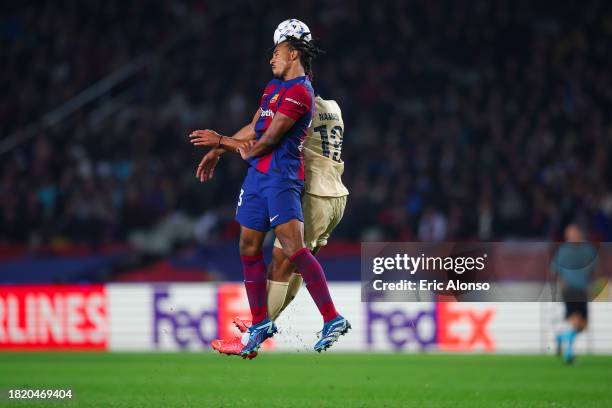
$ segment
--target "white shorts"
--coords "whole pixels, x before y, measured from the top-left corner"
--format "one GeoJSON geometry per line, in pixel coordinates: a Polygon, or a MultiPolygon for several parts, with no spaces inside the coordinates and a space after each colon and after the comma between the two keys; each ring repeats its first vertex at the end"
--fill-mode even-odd
{"type": "MultiPolygon", "coordinates": [[[[332,232],[342,219],[346,204],[347,196],[335,197],[323,197],[305,193],[302,199],[302,207],[304,219],[304,238],[306,246],[311,250],[317,247],[325,246],[329,237],[332,232]]],[[[282,248],[280,241],[276,238],[274,244],[275,247],[282,248]]]]}

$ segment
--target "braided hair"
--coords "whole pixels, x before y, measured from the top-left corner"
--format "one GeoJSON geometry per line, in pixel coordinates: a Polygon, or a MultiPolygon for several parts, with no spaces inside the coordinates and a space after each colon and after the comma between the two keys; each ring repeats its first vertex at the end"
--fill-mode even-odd
{"type": "Polygon", "coordinates": [[[286,42],[291,49],[295,50],[300,52],[300,62],[304,69],[306,75],[312,79],[313,75],[312,68],[312,60],[319,55],[323,54],[325,52],[310,42],[292,37],[288,37],[286,42]]]}

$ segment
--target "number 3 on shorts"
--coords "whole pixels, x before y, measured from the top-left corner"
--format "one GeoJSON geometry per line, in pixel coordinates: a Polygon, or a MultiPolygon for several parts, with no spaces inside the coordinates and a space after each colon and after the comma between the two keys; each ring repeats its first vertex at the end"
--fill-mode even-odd
{"type": "Polygon", "coordinates": [[[244,191],[242,188],[240,191],[238,202],[237,205],[238,207],[241,206],[242,202],[242,198],[244,191]]]}

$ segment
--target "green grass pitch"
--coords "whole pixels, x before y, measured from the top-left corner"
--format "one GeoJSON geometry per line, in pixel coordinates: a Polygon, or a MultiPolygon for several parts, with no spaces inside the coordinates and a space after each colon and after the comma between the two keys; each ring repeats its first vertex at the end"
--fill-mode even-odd
{"type": "Polygon", "coordinates": [[[547,356],[461,355],[427,354],[345,354],[331,351],[320,355],[313,353],[282,354],[264,353],[252,361],[210,353],[99,353],[0,353],[0,406],[115,407],[316,407],[553,407],[612,407],[612,356],[580,356],[574,366],[564,366],[556,357],[547,356]],[[7,399],[7,389],[23,389],[50,388],[73,389],[73,401],[16,401],[7,399]]]}

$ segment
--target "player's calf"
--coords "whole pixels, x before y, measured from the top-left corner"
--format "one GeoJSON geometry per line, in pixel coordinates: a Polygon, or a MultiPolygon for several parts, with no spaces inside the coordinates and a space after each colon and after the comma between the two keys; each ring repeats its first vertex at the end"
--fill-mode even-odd
{"type": "Polygon", "coordinates": [[[308,248],[303,248],[294,254],[290,259],[294,264],[306,283],[306,287],[320,312],[323,318],[324,322],[328,322],[334,319],[339,315],[336,310],[330,294],[324,272],[320,264],[312,254],[308,248]]]}

